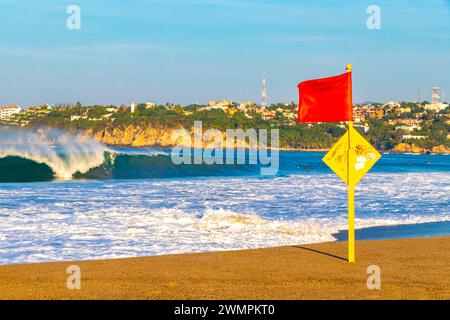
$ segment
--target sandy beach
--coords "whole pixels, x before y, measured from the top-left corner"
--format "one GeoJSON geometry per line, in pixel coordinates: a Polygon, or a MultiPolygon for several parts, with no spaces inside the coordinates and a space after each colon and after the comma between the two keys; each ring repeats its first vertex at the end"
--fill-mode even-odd
{"type": "Polygon", "coordinates": [[[341,242],[250,250],[192,254],[186,254],[110,260],[54,263],[43,263],[0,266],[0,299],[7,299],[450,299],[450,237],[373,241],[362,241],[357,243],[357,263],[351,264],[345,261],[347,243],[341,242]],[[66,286],[68,266],[74,264],[81,268],[81,290],[69,290],[66,286]],[[372,264],[381,268],[381,290],[371,290],[367,289],[367,268],[372,264]]]}

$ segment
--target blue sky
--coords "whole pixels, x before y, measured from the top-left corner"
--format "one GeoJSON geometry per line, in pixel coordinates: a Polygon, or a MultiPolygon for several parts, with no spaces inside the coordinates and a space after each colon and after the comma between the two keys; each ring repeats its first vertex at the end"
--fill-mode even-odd
{"type": "Polygon", "coordinates": [[[204,103],[210,100],[230,98],[237,101],[250,100],[260,103],[262,74],[266,73],[269,103],[297,101],[297,84],[302,80],[343,73],[346,63],[352,63],[354,70],[354,101],[416,100],[420,89],[423,99],[430,99],[431,87],[437,85],[450,97],[450,0],[376,0],[316,1],[284,0],[126,0],[79,0],[67,1],[45,0],[0,0],[0,71],[0,105],[17,103],[23,106],[51,102],[73,102],[80,101],[84,104],[114,104],[152,101],[160,103],[204,103]],[[66,29],[66,7],[72,4],[80,5],[81,13],[81,30],[66,29]],[[381,30],[370,30],[366,28],[367,7],[374,4],[381,8],[381,30]]]}

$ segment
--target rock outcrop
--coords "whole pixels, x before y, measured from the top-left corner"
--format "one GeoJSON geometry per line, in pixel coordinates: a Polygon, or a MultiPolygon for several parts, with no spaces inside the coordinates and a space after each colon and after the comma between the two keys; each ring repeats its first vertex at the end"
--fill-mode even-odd
{"type": "MultiPolygon", "coordinates": [[[[146,127],[130,125],[124,128],[117,127],[113,128],[96,129],[89,129],[88,134],[92,136],[98,141],[111,146],[146,147],[150,147],[171,148],[176,145],[192,146],[193,130],[187,131],[180,130],[181,128],[171,128],[162,126],[154,127],[146,127]],[[176,135],[176,130],[179,130],[176,135]]],[[[443,145],[435,146],[431,149],[423,148],[418,146],[413,143],[398,143],[391,151],[395,153],[420,153],[424,154],[428,153],[445,154],[450,154],[450,148],[443,145]]],[[[203,148],[207,147],[211,147],[211,142],[207,142],[203,141],[201,145],[203,148]]],[[[249,148],[247,140],[244,147],[249,148]]],[[[225,141],[225,132],[222,137],[224,143],[225,141]]]]}
{"type": "MultiPolygon", "coordinates": [[[[194,135],[192,127],[189,132],[182,128],[154,127],[143,127],[130,125],[125,128],[108,128],[97,130],[89,129],[91,130],[86,131],[98,141],[111,146],[145,147],[171,148],[177,145],[179,146],[194,147],[194,135]]],[[[225,149],[226,134],[222,132],[222,136],[215,139],[211,136],[211,141],[204,137],[205,141],[200,136],[199,139],[202,148],[212,148],[221,143],[225,149]]],[[[249,148],[248,140],[246,140],[244,144],[244,148],[249,148]]],[[[204,129],[203,136],[207,132],[204,129]]],[[[232,145],[236,147],[236,142],[232,145]]]]}
{"type": "Polygon", "coordinates": [[[107,128],[96,131],[92,130],[88,131],[96,140],[108,145],[117,146],[144,147],[171,147],[177,144],[177,140],[171,139],[175,129],[162,127],[157,128],[155,127],[147,127],[143,128],[139,126],[131,126],[131,125],[124,128],[107,128]]]}
{"type": "Polygon", "coordinates": [[[450,148],[447,147],[443,145],[436,146],[432,147],[432,149],[423,148],[418,146],[413,143],[412,144],[404,143],[400,143],[393,148],[392,152],[401,153],[419,153],[424,154],[428,153],[445,154],[449,154],[450,152],[450,148]]]}

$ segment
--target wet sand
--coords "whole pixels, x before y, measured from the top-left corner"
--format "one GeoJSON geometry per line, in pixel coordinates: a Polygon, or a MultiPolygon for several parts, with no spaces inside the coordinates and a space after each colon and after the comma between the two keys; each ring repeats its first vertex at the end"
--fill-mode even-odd
{"type": "Polygon", "coordinates": [[[357,263],[351,264],[346,261],[346,242],[340,242],[251,250],[193,254],[185,254],[109,260],[28,264],[0,266],[0,299],[450,299],[450,237],[372,241],[361,241],[357,243],[357,263]],[[69,265],[78,265],[81,270],[81,290],[68,290],[66,283],[69,276],[66,272],[69,265]],[[367,286],[367,267],[375,264],[381,269],[381,289],[369,290],[367,286]]]}

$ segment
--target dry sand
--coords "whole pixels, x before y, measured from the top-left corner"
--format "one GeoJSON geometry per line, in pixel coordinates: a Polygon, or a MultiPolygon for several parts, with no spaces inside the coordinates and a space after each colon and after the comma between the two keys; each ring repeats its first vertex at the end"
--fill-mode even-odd
{"type": "Polygon", "coordinates": [[[326,243],[314,245],[209,253],[159,256],[127,259],[0,266],[0,299],[7,299],[394,299],[450,299],[450,237],[376,241],[362,241],[357,243],[357,263],[351,264],[342,259],[346,256],[346,242],[326,243]],[[66,270],[71,263],[81,267],[81,290],[69,290],[66,286],[67,275],[66,270]],[[381,269],[381,290],[367,290],[367,268],[371,265],[378,265],[381,269]]]}

